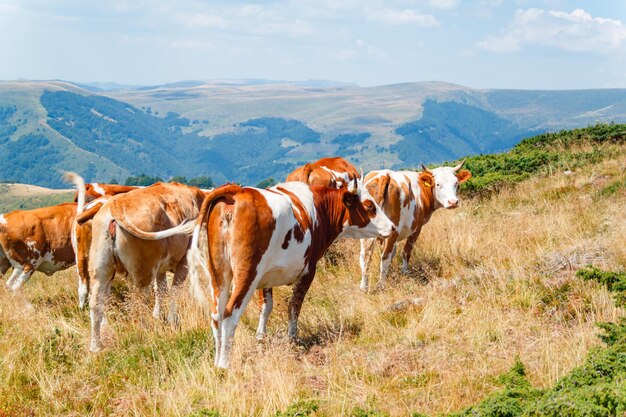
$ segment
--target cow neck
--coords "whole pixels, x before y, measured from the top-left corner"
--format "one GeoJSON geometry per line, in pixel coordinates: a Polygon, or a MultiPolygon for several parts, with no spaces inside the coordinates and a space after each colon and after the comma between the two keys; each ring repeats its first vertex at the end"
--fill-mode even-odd
{"type": "Polygon", "coordinates": [[[313,195],[317,218],[314,227],[315,238],[313,240],[319,247],[319,252],[318,256],[321,256],[328,246],[334,242],[343,230],[343,226],[348,220],[349,213],[342,200],[345,190],[322,187],[311,187],[313,195]]]}
{"type": "Polygon", "coordinates": [[[436,209],[436,200],[434,196],[434,184],[430,187],[425,186],[419,183],[420,190],[421,190],[420,194],[420,198],[421,206],[424,211],[424,217],[428,218],[436,209]]]}

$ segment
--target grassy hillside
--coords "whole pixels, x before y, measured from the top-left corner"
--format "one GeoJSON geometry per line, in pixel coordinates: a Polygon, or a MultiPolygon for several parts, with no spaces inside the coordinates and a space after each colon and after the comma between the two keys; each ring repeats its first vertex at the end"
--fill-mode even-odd
{"type": "Polygon", "coordinates": [[[0,213],[5,213],[14,210],[30,209],[58,204],[65,202],[72,201],[74,197],[75,192],[71,190],[56,190],[24,184],[0,184],[0,213]]]}
{"type": "MultiPolygon", "coordinates": [[[[267,342],[257,343],[255,333],[259,309],[251,302],[237,331],[232,370],[221,373],[212,367],[213,345],[207,321],[185,291],[179,297],[181,328],[176,331],[151,318],[150,310],[127,290],[127,281],[119,276],[104,330],[105,351],[88,355],[89,313],[77,310],[74,270],[47,277],[37,273],[26,286],[23,297],[0,291],[0,414],[10,415],[275,416],[405,416],[417,413],[436,415],[467,411],[467,415],[521,415],[520,399],[539,399],[546,405],[559,393],[584,398],[577,389],[596,380],[598,389],[588,390],[594,398],[610,398],[616,405],[623,404],[624,334],[609,330],[609,348],[598,337],[597,322],[617,322],[623,313],[606,286],[607,280],[576,276],[576,271],[589,264],[610,271],[624,270],[626,251],[622,238],[626,232],[626,192],[624,172],[626,146],[618,140],[596,140],[597,126],[585,130],[559,134],[560,141],[536,138],[525,143],[532,149],[562,152],[578,161],[567,176],[559,160],[547,162],[494,192],[466,196],[459,210],[435,213],[418,241],[409,276],[400,275],[396,259],[390,275],[388,291],[365,294],[359,291],[358,241],[342,241],[335,252],[337,265],[321,264],[300,316],[302,343],[292,347],[286,338],[288,288],[278,289],[267,342]],[[509,404],[510,408],[493,408],[494,402],[509,404]],[[581,142],[570,145],[564,142],[579,137],[581,142]],[[592,153],[598,158],[578,157],[592,153]]],[[[377,258],[370,272],[376,281],[377,258]]],[[[493,171],[476,167],[481,176],[493,171]]],[[[526,160],[520,152],[516,160],[526,160]]]]}

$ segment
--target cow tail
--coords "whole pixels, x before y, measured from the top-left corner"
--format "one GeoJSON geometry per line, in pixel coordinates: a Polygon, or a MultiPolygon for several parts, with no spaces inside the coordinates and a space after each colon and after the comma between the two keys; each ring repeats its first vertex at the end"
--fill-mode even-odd
{"type": "MultiPolygon", "coordinates": [[[[210,305],[205,291],[201,282],[201,274],[205,277],[211,280],[211,276],[208,265],[209,261],[208,256],[208,249],[210,236],[207,232],[207,257],[203,254],[200,248],[200,233],[205,222],[207,222],[211,211],[215,203],[221,198],[231,198],[242,189],[235,185],[226,185],[215,189],[207,194],[203,202],[194,228],[190,247],[187,253],[187,260],[190,282],[190,291],[204,309],[210,305]]],[[[212,294],[213,290],[213,286],[209,285],[212,294]]]]}
{"type": "Polygon", "coordinates": [[[84,179],[79,175],[73,172],[64,172],[63,178],[66,182],[74,184],[77,189],[77,195],[75,201],[78,203],[77,208],[77,217],[84,209],[85,205],[85,201],[86,191],[84,179]]]}

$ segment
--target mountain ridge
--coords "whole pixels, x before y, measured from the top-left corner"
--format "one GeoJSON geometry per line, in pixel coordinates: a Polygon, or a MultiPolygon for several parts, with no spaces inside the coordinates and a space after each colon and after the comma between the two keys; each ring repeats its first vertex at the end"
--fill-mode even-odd
{"type": "Polygon", "coordinates": [[[269,80],[244,80],[184,81],[154,86],[135,86],[96,92],[97,82],[88,90],[70,81],[35,81],[21,80],[0,82],[0,123],[0,180],[19,180],[45,186],[61,187],[60,176],[62,170],[75,170],[90,180],[108,181],[146,173],[167,179],[174,175],[211,176],[218,182],[231,181],[253,184],[270,176],[280,180],[297,165],[323,156],[339,154],[367,170],[381,167],[406,168],[421,162],[441,162],[469,154],[505,151],[522,138],[546,131],[580,127],[599,122],[626,122],[626,89],[537,90],[477,89],[439,81],[427,81],[368,87],[326,81],[280,82],[269,80]],[[317,141],[302,140],[310,134],[317,136],[317,141]],[[33,154],[34,162],[24,153],[33,154]]]}

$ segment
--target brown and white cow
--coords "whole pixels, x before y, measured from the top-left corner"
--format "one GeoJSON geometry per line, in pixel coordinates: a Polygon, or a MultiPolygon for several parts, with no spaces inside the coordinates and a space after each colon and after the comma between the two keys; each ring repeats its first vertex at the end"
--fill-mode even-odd
{"type": "Polygon", "coordinates": [[[56,272],[67,268],[74,264],[75,260],[71,242],[71,227],[75,216],[77,203],[64,203],[58,205],[30,210],[17,210],[0,216],[0,276],[3,276],[13,266],[13,271],[6,283],[7,287],[14,291],[19,289],[31,276],[36,270],[51,275],[56,272]]]}
{"type": "MultiPolygon", "coordinates": [[[[90,351],[101,350],[100,331],[105,304],[115,273],[126,273],[132,277],[136,287],[145,289],[154,283],[158,284],[157,293],[157,301],[166,291],[165,272],[174,271],[173,287],[177,287],[186,279],[187,269],[185,256],[189,244],[190,236],[178,235],[159,240],[147,240],[140,237],[144,230],[157,232],[197,218],[199,209],[206,195],[199,189],[175,183],[158,183],[151,186],[111,197],[101,206],[93,216],[91,227],[91,242],[88,258],[88,274],[91,280],[90,296],[91,340],[90,351]]],[[[175,313],[171,304],[170,320],[175,321],[175,313]]]]}
{"type": "MultiPolygon", "coordinates": [[[[396,227],[396,231],[384,241],[381,259],[379,289],[384,287],[389,266],[395,254],[397,242],[407,239],[402,256],[402,273],[408,272],[408,265],[412,250],[422,228],[428,221],[435,210],[441,207],[451,209],[458,207],[459,201],[457,194],[458,185],[468,180],[472,176],[468,170],[461,170],[463,162],[454,167],[439,167],[431,170],[423,167],[423,172],[382,170],[369,172],[365,178],[365,185],[388,217],[392,220],[396,227]]],[[[362,272],[361,289],[367,292],[368,286],[367,268],[371,260],[375,239],[362,239],[361,243],[360,264],[362,272]]]]}
{"type": "MultiPolygon", "coordinates": [[[[331,243],[340,236],[351,238],[387,237],[396,229],[364,187],[358,187],[355,180],[353,186],[337,189],[324,187],[311,187],[301,182],[288,182],[266,189],[228,185],[217,188],[204,201],[196,223],[188,258],[192,288],[202,303],[209,305],[212,317],[212,326],[216,347],[215,365],[228,368],[230,352],[236,327],[245,308],[256,290],[263,290],[264,300],[256,337],[262,338],[265,333],[267,320],[272,309],[272,287],[293,284],[293,294],[289,303],[289,337],[294,340],[297,336],[297,322],[303,301],[315,275],[317,262],[331,243]],[[206,224],[208,239],[207,261],[201,254],[198,244],[201,225],[206,224]],[[207,301],[199,279],[200,270],[210,277],[211,300],[207,301]]],[[[150,239],[170,236],[174,233],[190,233],[192,226],[184,224],[172,230],[150,234],[150,239]]]]}
{"type": "MultiPolygon", "coordinates": [[[[106,196],[111,196],[127,192],[140,187],[134,186],[130,186],[115,184],[91,183],[86,183],[85,186],[85,202],[87,203],[92,201],[98,198],[106,196]]],[[[75,198],[75,202],[78,202],[78,192],[75,198]]]]}
{"type": "Polygon", "coordinates": [[[348,185],[349,182],[361,177],[354,166],[341,157],[331,157],[329,158],[322,158],[315,162],[307,164],[295,170],[287,176],[286,181],[297,181],[304,182],[312,186],[323,186],[333,188],[340,188],[348,185]]]}
{"type": "Polygon", "coordinates": [[[64,180],[75,185],[77,190],[75,198],[77,205],[75,217],[71,232],[73,249],[76,257],[76,263],[78,278],[78,290],[79,308],[83,308],[87,300],[89,284],[88,263],[88,255],[91,242],[91,220],[107,199],[115,195],[125,193],[141,187],[131,186],[123,186],[115,184],[91,183],[85,184],[83,178],[77,174],[72,172],[66,172],[64,175],[64,180]]]}

